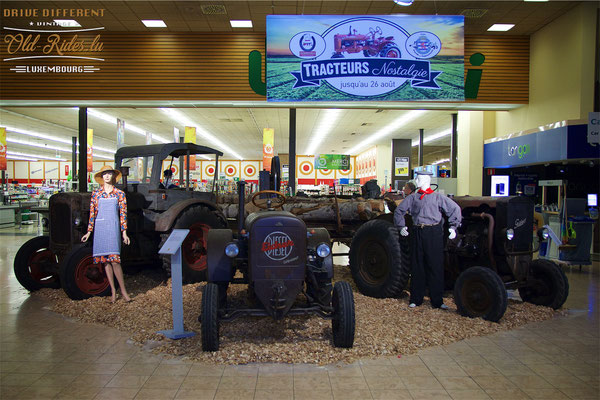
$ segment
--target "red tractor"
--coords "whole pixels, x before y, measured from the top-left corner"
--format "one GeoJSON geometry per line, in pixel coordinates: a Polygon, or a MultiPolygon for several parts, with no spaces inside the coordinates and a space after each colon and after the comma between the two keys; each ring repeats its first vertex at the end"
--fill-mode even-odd
{"type": "Polygon", "coordinates": [[[376,29],[369,28],[370,33],[367,35],[357,34],[356,30],[350,27],[348,35],[342,34],[338,34],[334,35],[334,52],[331,58],[343,58],[343,52],[352,54],[362,52],[365,57],[378,57],[400,58],[401,54],[399,47],[393,42],[394,36],[383,37],[382,29],[377,25],[376,29]]]}

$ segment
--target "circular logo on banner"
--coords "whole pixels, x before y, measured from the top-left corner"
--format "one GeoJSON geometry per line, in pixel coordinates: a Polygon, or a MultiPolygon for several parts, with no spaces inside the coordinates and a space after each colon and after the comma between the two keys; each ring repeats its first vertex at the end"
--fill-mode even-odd
{"type": "Polygon", "coordinates": [[[313,166],[311,162],[305,161],[300,164],[300,170],[303,174],[308,175],[312,173],[313,171],[313,166]]]}
{"type": "Polygon", "coordinates": [[[237,170],[235,166],[230,165],[225,168],[225,174],[230,177],[231,177],[237,174],[237,170]]]}
{"type": "Polygon", "coordinates": [[[412,34],[406,41],[406,50],[412,55],[417,58],[431,58],[437,55],[441,49],[441,40],[434,33],[423,31],[412,34]]]}
{"type": "Polygon", "coordinates": [[[262,244],[261,249],[268,258],[275,261],[285,260],[291,253],[293,249],[294,243],[288,235],[283,232],[277,231],[271,233],[267,235],[262,244]]]}
{"type": "Polygon", "coordinates": [[[250,177],[254,175],[255,174],[255,170],[253,166],[249,165],[245,167],[244,171],[245,175],[250,176],[250,177]]]}
{"type": "Polygon", "coordinates": [[[272,145],[268,144],[265,144],[263,147],[263,149],[264,153],[268,155],[272,155],[273,153],[273,149],[272,145]]]}
{"type": "Polygon", "coordinates": [[[289,43],[289,48],[292,53],[298,57],[303,58],[312,58],[320,56],[326,48],[325,41],[321,36],[314,32],[304,31],[293,36],[289,43]]]}
{"type": "Polygon", "coordinates": [[[205,167],[205,174],[208,176],[214,176],[215,171],[215,167],[211,165],[207,165],[209,166],[205,167]]]}

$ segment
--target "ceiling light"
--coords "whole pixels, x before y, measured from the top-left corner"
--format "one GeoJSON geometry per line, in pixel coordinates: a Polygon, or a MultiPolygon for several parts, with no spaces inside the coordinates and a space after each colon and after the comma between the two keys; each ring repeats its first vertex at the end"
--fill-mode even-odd
{"type": "Polygon", "coordinates": [[[53,21],[62,27],[81,27],[81,26],[77,21],[73,20],[68,20],[56,19],[53,21]]]}
{"type": "Polygon", "coordinates": [[[488,28],[488,31],[507,31],[511,29],[516,25],[513,24],[495,24],[488,28]]]}
{"type": "Polygon", "coordinates": [[[64,158],[56,157],[52,157],[45,155],[34,154],[17,152],[11,151],[7,151],[7,153],[9,157],[13,156],[22,157],[27,157],[39,159],[55,160],[60,161],[68,161],[64,158]]]}
{"type": "Polygon", "coordinates": [[[318,146],[334,127],[337,121],[341,114],[342,110],[338,109],[327,109],[324,113],[319,123],[315,129],[313,129],[313,134],[309,145],[306,150],[304,154],[307,155],[315,155],[318,146]]]}
{"type": "MultiPolygon", "coordinates": [[[[56,142],[72,145],[72,140],[69,140],[54,136],[38,132],[30,131],[14,127],[7,126],[6,128],[7,132],[20,134],[34,137],[40,139],[44,139],[56,142]]],[[[106,152],[114,155],[115,151],[114,150],[94,145],[94,149],[100,151],[106,152]]],[[[25,144],[29,144],[34,145],[30,142],[24,142],[25,144]]],[[[71,151],[69,150],[60,150],[63,151],[71,151]]]]}
{"type": "Polygon", "coordinates": [[[142,20],[142,22],[146,27],[153,28],[158,28],[167,27],[167,26],[163,20],[142,20]]]}
{"type": "Polygon", "coordinates": [[[436,161],[430,164],[435,165],[442,164],[450,161],[450,159],[446,158],[448,159],[441,159],[436,161]]]}
{"type": "MultiPolygon", "coordinates": [[[[451,135],[451,129],[449,129],[424,137],[423,141],[424,145],[426,143],[432,142],[441,138],[451,135]]],[[[419,141],[420,140],[416,139],[412,141],[412,147],[415,147],[419,145],[419,141]]]]}
{"type": "Polygon", "coordinates": [[[8,154],[7,157],[8,160],[13,160],[34,161],[38,161],[38,159],[30,157],[24,157],[16,156],[8,154]]]}
{"type": "Polygon", "coordinates": [[[359,150],[374,142],[379,140],[386,136],[396,132],[405,125],[407,124],[426,112],[425,110],[414,110],[406,113],[401,116],[374,134],[367,138],[359,144],[355,146],[346,153],[349,154],[357,154],[359,150]]]}
{"type": "Polygon", "coordinates": [[[395,4],[402,6],[408,6],[412,5],[414,0],[393,0],[395,4]]]}
{"type": "Polygon", "coordinates": [[[238,159],[243,160],[243,157],[234,151],[214,136],[208,132],[204,130],[201,126],[194,121],[190,119],[182,113],[174,109],[170,108],[161,108],[159,109],[168,115],[177,123],[185,126],[196,127],[196,133],[205,138],[208,143],[214,144],[214,146],[220,149],[224,152],[228,152],[238,159]]]}
{"type": "MultiPolygon", "coordinates": [[[[87,111],[88,115],[98,118],[112,124],[116,125],[117,121],[117,118],[113,116],[107,114],[94,109],[88,109],[87,111]]],[[[141,136],[146,137],[146,131],[138,127],[131,124],[126,123],[124,128],[140,135],[141,136]]],[[[152,138],[161,143],[169,143],[169,141],[153,133],[152,134],[152,138]]]]}
{"type": "Polygon", "coordinates": [[[234,28],[251,28],[253,27],[252,22],[251,20],[230,20],[231,27],[234,28]]]}
{"type": "MultiPolygon", "coordinates": [[[[69,153],[69,154],[73,151],[69,148],[67,148],[56,146],[46,144],[42,144],[13,138],[7,137],[7,142],[29,146],[38,147],[44,149],[49,149],[69,153]]],[[[93,156],[96,157],[112,160],[115,158],[111,156],[102,155],[94,151],[93,156]]],[[[79,154],[78,150],[76,153],[79,154]]]]}

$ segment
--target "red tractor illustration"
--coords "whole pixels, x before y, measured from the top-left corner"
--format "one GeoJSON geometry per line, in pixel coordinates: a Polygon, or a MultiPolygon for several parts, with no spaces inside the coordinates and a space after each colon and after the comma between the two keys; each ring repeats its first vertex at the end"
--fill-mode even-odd
{"type": "Polygon", "coordinates": [[[343,52],[352,54],[354,53],[363,52],[364,57],[376,57],[401,58],[401,53],[399,47],[393,42],[394,36],[383,37],[382,29],[377,25],[376,29],[369,28],[369,35],[357,34],[356,29],[349,28],[349,34],[338,34],[334,35],[334,52],[331,58],[343,58],[343,52]]]}

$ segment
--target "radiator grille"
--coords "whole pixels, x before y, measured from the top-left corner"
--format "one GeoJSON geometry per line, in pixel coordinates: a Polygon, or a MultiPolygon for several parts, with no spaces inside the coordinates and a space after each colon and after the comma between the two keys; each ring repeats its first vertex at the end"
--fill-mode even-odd
{"type": "Polygon", "coordinates": [[[50,233],[53,242],[59,244],[67,244],[71,242],[71,210],[68,203],[54,203],[50,209],[50,233]]]}

